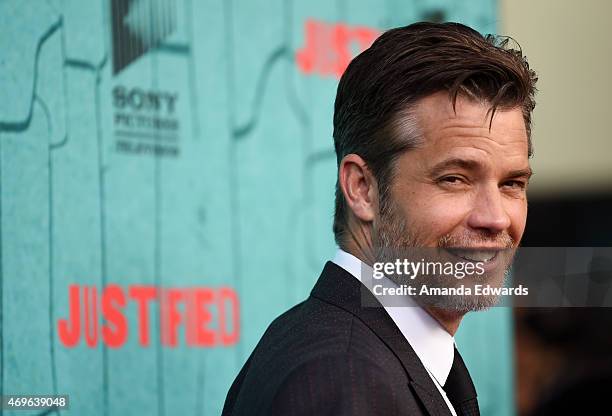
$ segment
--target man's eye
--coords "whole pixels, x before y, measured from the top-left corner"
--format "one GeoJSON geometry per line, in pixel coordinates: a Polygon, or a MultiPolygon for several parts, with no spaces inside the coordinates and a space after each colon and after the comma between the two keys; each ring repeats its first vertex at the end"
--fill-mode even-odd
{"type": "Polygon", "coordinates": [[[458,176],[447,176],[440,179],[439,182],[447,184],[459,184],[464,182],[463,178],[462,178],[458,176]]]}
{"type": "Polygon", "coordinates": [[[503,186],[506,187],[513,189],[521,190],[526,188],[526,182],[514,180],[510,180],[512,181],[507,181],[503,183],[503,186]]]}

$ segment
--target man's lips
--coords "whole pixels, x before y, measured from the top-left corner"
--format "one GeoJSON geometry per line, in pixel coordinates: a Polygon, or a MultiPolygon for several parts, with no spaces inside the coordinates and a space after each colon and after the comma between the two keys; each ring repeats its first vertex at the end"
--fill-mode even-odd
{"type": "Polygon", "coordinates": [[[461,258],[467,261],[473,262],[488,263],[494,261],[497,257],[502,248],[445,248],[445,250],[449,252],[453,255],[461,258]]]}
{"type": "Polygon", "coordinates": [[[457,261],[475,263],[473,264],[480,263],[479,269],[481,269],[486,273],[495,273],[501,269],[508,267],[508,263],[511,256],[512,249],[505,247],[489,247],[467,248],[456,248],[448,247],[443,249],[450,254],[457,261]]]}

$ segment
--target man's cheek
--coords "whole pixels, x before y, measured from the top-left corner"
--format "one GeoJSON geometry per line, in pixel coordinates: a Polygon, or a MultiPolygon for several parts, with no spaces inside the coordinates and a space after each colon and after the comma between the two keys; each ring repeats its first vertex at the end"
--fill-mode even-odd
{"type": "Polygon", "coordinates": [[[511,221],[511,233],[514,240],[518,243],[522,237],[523,234],[526,227],[527,213],[528,211],[526,198],[525,200],[517,201],[509,207],[509,214],[511,221]]]}
{"type": "Polygon", "coordinates": [[[422,211],[420,218],[419,225],[417,226],[419,239],[424,242],[423,246],[436,247],[441,239],[446,236],[452,234],[458,229],[463,227],[464,219],[466,218],[469,211],[466,207],[448,204],[449,205],[433,205],[422,211]]]}
{"type": "Polygon", "coordinates": [[[425,197],[427,199],[431,202],[425,212],[426,214],[437,227],[446,228],[453,228],[462,223],[463,223],[470,213],[472,209],[471,201],[467,194],[465,195],[453,195],[445,198],[425,197]]]}

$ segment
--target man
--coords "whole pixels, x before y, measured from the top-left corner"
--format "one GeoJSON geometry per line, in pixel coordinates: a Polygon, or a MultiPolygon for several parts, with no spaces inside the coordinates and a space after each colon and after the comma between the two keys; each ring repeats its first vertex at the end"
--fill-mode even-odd
{"type": "Polygon", "coordinates": [[[420,23],[386,32],[350,64],[339,83],[334,112],[334,139],[338,162],[334,234],[340,250],[325,267],[309,298],[280,316],[271,324],[229,390],[223,415],[479,415],[475,388],[454,343],[453,337],[465,312],[489,307],[494,299],[466,297],[440,304],[416,303],[406,295],[400,307],[364,307],[362,295],[378,302],[360,282],[362,271],[378,261],[389,261],[390,253],[418,247],[446,250],[470,261],[480,258],[495,264],[496,252],[518,246],[524,230],[527,210],[526,189],[530,174],[528,159],[531,153],[530,129],[536,78],[520,52],[508,49],[494,37],[485,38],[465,25],[420,23]]]}

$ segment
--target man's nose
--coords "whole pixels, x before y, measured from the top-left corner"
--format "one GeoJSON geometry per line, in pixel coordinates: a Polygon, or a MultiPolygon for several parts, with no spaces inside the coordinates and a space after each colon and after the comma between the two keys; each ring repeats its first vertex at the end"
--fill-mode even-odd
{"type": "Polygon", "coordinates": [[[497,234],[509,228],[511,224],[511,220],[504,205],[504,197],[496,184],[487,184],[486,186],[482,186],[474,197],[473,207],[468,218],[468,226],[473,229],[484,231],[491,234],[497,234]]]}

